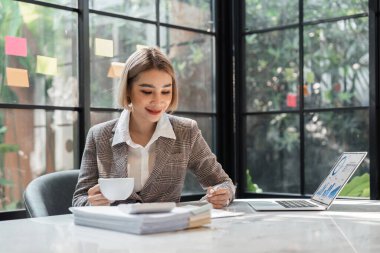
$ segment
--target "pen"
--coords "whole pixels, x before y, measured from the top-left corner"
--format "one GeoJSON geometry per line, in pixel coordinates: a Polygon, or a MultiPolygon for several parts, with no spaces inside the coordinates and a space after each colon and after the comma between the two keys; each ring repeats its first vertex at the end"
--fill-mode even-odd
{"type": "MultiPolygon", "coordinates": [[[[206,196],[205,194],[199,201],[207,201],[207,197],[211,196],[206,192],[206,196]]],[[[215,191],[220,187],[217,185],[210,188],[212,189],[209,191],[213,190],[213,193],[215,191]]]]}

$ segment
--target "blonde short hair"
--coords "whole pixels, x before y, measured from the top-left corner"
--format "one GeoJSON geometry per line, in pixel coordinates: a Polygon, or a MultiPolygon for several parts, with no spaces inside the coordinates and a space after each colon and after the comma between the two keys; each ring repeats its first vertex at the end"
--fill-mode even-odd
{"type": "Polygon", "coordinates": [[[119,86],[119,92],[118,101],[120,106],[127,109],[129,108],[128,105],[131,104],[130,94],[132,85],[138,78],[140,73],[150,70],[155,69],[160,71],[164,71],[172,77],[172,100],[170,104],[167,109],[168,112],[173,112],[177,108],[178,102],[178,89],[173,66],[167,56],[163,53],[157,48],[153,47],[146,47],[148,48],[143,48],[136,51],[127,59],[123,72],[119,86]]]}

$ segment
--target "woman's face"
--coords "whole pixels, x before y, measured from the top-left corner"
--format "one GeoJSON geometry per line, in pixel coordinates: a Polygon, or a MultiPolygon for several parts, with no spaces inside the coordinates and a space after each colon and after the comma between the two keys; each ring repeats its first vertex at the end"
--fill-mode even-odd
{"type": "Polygon", "coordinates": [[[167,73],[163,71],[154,69],[146,71],[139,74],[136,80],[132,85],[130,98],[132,103],[133,108],[132,111],[133,117],[135,117],[141,121],[146,121],[152,123],[157,122],[166,110],[170,104],[172,100],[172,80],[171,76],[167,73]]]}

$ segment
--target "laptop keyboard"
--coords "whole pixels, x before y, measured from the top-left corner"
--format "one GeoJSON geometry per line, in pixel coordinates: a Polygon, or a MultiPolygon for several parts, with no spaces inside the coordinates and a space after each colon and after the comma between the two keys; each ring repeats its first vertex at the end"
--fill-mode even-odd
{"type": "Polygon", "coordinates": [[[304,200],[292,200],[288,201],[275,201],[279,204],[286,208],[294,208],[311,207],[317,207],[317,205],[316,205],[304,200]]]}

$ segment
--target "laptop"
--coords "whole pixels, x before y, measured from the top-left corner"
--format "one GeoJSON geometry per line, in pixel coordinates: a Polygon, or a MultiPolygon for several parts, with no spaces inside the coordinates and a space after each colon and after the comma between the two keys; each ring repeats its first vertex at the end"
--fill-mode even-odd
{"type": "Polygon", "coordinates": [[[328,210],[332,203],[367,155],[367,152],[344,152],[337,160],[328,175],[323,181],[310,199],[260,199],[249,201],[248,204],[258,211],[291,211],[295,210],[299,211],[316,210],[314,211],[328,210]]]}

